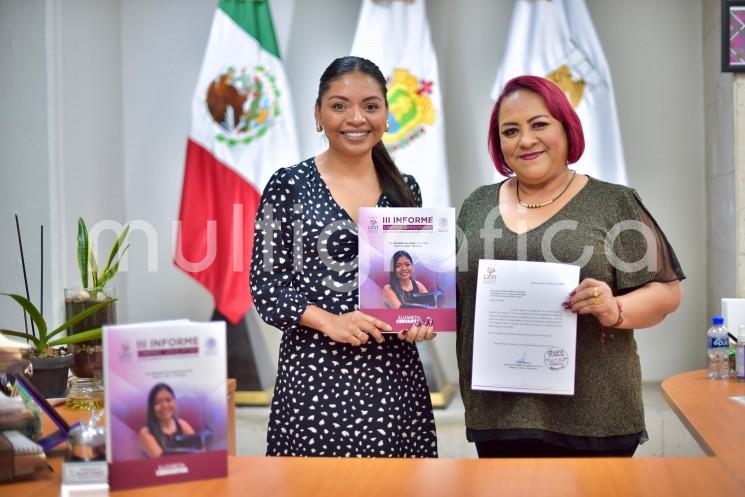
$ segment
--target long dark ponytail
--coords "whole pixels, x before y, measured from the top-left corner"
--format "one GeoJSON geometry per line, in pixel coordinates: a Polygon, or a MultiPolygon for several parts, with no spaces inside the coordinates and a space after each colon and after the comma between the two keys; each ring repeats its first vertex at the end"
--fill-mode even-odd
{"type": "MultiPolygon", "coordinates": [[[[388,198],[393,207],[417,207],[416,203],[410,189],[402,179],[400,171],[388,153],[384,144],[381,140],[372,148],[372,158],[374,165],[383,194],[388,198]]],[[[388,109],[386,80],[377,65],[366,59],[354,56],[346,56],[335,59],[326,69],[320,78],[316,102],[316,106],[320,107],[322,97],[328,90],[331,83],[336,79],[346,74],[354,72],[361,72],[371,77],[379,84],[385,100],[386,108],[388,109]]]]}

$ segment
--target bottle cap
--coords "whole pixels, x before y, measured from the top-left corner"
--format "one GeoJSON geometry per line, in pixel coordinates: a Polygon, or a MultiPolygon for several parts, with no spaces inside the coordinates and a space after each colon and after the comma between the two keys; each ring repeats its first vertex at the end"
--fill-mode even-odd
{"type": "Polygon", "coordinates": [[[724,323],[724,319],[723,317],[719,315],[716,315],[712,317],[712,324],[717,325],[721,325],[724,323]]]}

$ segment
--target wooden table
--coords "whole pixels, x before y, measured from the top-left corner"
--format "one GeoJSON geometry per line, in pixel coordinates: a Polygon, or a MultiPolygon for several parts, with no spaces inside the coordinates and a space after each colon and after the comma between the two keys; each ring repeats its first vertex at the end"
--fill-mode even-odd
{"type": "MultiPolygon", "coordinates": [[[[683,458],[529,459],[477,460],[440,459],[436,460],[230,457],[228,478],[146,488],[112,493],[117,497],[194,496],[315,496],[322,497],[389,496],[424,497],[451,496],[570,496],[745,497],[745,407],[729,399],[733,395],[745,395],[745,385],[732,382],[709,382],[703,370],[674,376],[663,383],[663,391],[670,404],[709,453],[709,457],[683,458]]],[[[0,494],[4,497],[28,496],[55,497],[59,495],[59,461],[54,460],[55,472],[43,480],[0,486],[0,494]]]]}
{"type": "MultiPolygon", "coordinates": [[[[664,381],[661,388],[665,399],[706,453],[714,458],[745,486],[745,405],[734,401],[729,397],[738,396],[745,396],[745,383],[733,381],[709,381],[705,369],[676,375],[664,381]]],[[[745,496],[745,489],[741,495],[745,496]]]]}

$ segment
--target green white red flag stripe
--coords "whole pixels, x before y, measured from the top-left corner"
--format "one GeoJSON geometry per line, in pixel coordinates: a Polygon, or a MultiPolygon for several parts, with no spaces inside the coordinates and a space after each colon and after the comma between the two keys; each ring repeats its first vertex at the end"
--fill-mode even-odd
{"type": "Polygon", "coordinates": [[[279,53],[268,4],[264,1],[221,0],[215,13],[205,55],[192,102],[192,119],[187,151],[175,264],[207,288],[214,295],[216,309],[235,325],[252,305],[248,282],[255,213],[265,183],[276,169],[298,162],[299,156],[288,85],[279,53]]]}

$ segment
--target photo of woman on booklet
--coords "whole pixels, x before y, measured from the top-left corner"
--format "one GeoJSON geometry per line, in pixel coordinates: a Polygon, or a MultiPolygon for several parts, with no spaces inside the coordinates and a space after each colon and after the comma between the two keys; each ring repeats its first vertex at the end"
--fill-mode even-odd
{"type": "Polygon", "coordinates": [[[420,307],[432,307],[436,306],[436,300],[428,295],[423,302],[419,295],[428,293],[427,287],[422,283],[416,280],[414,274],[414,265],[412,257],[409,253],[403,250],[399,250],[393,254],[391,259],[390,276],[390,282],[383,287],[383,294],[386,305],[391,308],[395,309],[412,306],[420,307]]]}
{"type": "MultiPolygon", "coordinates": [[[[147,425],[139,431],[139,446],[148,458],[156,458],[167,453],[176,447],[182,447],[184,440],[196,438],[198,443],[199,438],[190,424],[177,416],[177,408],[175,394],[172,388],[167,383],[158,383],[152,387],[148,395],[147,408],[147,425]]],[[[193,443],[190,452],[201,450],[201,442],[197,448],[193,443]]]]}

